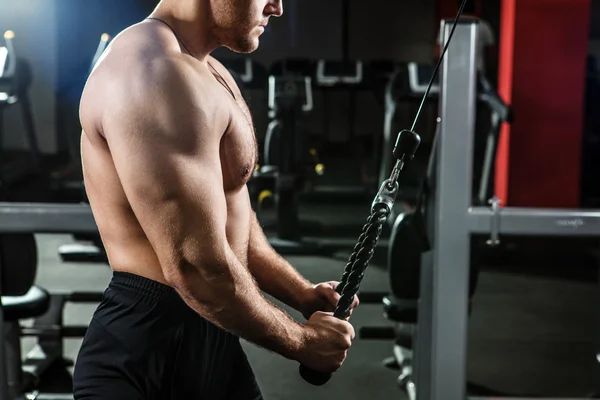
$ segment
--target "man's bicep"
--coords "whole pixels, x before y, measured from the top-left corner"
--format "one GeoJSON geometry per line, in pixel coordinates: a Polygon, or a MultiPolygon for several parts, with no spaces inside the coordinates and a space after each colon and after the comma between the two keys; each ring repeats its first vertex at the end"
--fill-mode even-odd
{"type": "Polygon", "coordinates": [[[171,118],[167,109],[141,111],[129,106],[129,114],[113,120],[113,124],[107,123],[107,139],[115,167],[131,208],[158,256],[165,274],[182,263],[197,265],[203,262],[213,262],[207,258],[221,257],[210,249],[219,249],[212,244],[222,242],[225,238],[226,210],[219,153],[219,140],[204,121],[198,121],[196,117],[188,119],[179,112],[171,118]]]}

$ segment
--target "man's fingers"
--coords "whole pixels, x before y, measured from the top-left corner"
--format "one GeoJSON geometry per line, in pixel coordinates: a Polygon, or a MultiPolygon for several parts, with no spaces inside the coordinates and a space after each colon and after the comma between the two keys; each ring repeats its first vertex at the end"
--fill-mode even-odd
{"type": "Polygon", "coordinates": [[[334,318],[334,313],[332,312],[320,311],[318,311],[314,313],[313,316],[315,316],[315,314],[318,314],[320,318],[322,318],[329,317],[334,318]]]}
{"type": "Polygon", "coordinates": [[[333,287],[329,284],[321,286],[317,289],[321,289],[319,291],[321,297],[325,299],[327,301],[328,305],[332,305],[335,306],[341,297],[339,293],[337,293],[333,287]]]}
{"type": "MultiPolygon", "coordinates": [[[[355,295],[354,298],[353,302],[351,306],[353,308],[358,307],[358,306],[360,303],[360,301],[357,295],[355,295]]],[[[335,281],[331,281],[326,283],[331,286],[335,291],[340,283],[335,281]]],[[[341,296],[338,296],[336,300],[337,301],[341,296]]]]}
{"type": "Polygon", "coordinates": [[[328,303],[333,306],[336,306],[341,296],[334,290],[329,290],[326,295],[328,298],[328,303]]]}
{"type": "Polygon", "coordinates": [[[348,314],[348,316],[343,320],[348,321],[349,321],[351,316],[353,312],[353,310],[351,309],[348,314]]]}

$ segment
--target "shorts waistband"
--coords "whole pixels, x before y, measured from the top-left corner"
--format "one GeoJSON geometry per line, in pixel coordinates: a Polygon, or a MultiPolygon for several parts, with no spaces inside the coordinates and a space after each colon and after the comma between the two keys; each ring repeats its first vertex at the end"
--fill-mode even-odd
{"type": "Polygon", "coordinates": [[[173,303],[183,303],[183,301],[176,291],[171,287],[164,284],[141,276],[126,272],[114,271],[109,287],[125,289],[131,290],[141,297],[150,300],[173,303]]]}

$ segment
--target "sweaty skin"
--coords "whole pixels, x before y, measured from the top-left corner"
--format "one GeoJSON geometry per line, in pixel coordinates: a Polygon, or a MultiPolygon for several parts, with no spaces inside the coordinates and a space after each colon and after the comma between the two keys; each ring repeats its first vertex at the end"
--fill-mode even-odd
{"type": "Polygon", "coordinates": [[[257,159],[257,148],[251,115],[234,80],[224,67],[209,55],[200,60],[183,52],[180,44],[168,27],[156,21],[145,21],[129,28],[117,36],[88,80],[81,100],[80,117],[83,129],[81,147],[85,187],[112,268],[151,279],[173,287],[190,307],[203,317],[226,330],[277,353],[318,370],[332,372],[341,366],[354,336],[353,328],[348,322],[335,319],[330,313],[315,312],[305,324],[297,322],[263,297],[262,289],[292,304],[297,300],[281,287],[301,288],[310,284],[298,276],[283,283],[266,268],[250,269],[249,258],[254,259],[253,265],[274,263],[277,256],[270,248],[252,210],[246,185],[257,159]],[[219,73],[233,92],[236,100],[220,81],[219,73]]]}

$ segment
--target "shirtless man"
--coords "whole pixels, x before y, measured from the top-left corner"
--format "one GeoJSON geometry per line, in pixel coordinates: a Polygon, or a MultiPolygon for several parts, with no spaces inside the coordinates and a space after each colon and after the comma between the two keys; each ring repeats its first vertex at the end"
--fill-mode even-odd
{"type": "Polygon", "coordinates": [[[262,396],[240,343],[240,337],[321,372],[333,372],[342,365],[355,334],[350,323],[334,319],[331,312],[339,297],[335,291],[336,281],[312,285],[270,247],[250,206],[247,183],[258,155],[251,117],[231,74],[209,54],[221,45],[243,53],[254,51],[270,17],[282,15],[281,0],[162,0],[150,18],[131,27],[117,36],[91,75],[82,96],[80,114],[83,130],[81,148],[86,190],[114,275],[91,321],[74,369],[74,399],[136,400],[203,399],[261,400],[262,396]],[[263,291],[302,312],[308,320],[301,324],[264,298],[263,291]]]}

